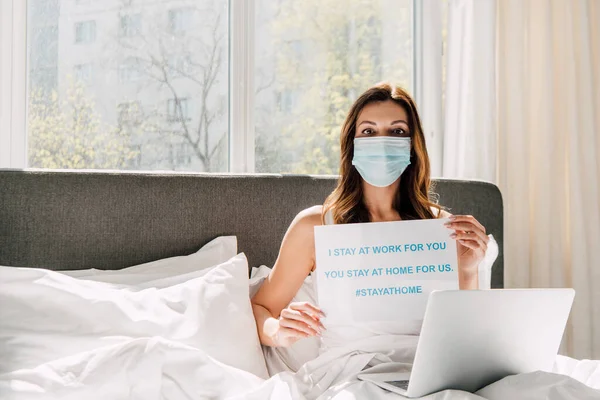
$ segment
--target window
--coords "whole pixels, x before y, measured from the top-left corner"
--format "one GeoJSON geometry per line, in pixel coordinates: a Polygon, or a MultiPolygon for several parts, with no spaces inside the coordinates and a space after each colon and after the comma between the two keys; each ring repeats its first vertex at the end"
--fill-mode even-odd
{"type": "Polygon", "coordinates": [[[140,124],[140,117],[142,113],[141,107],[141,103],[139,101],[127,102],[121,103],[117,106],[118,118],[118,124],[121,126],[135,124],[140,124]]]}
{"type": "Polygon", "coordinates": [[[11,129],[0,128],[0,165],[6,165],[3,149],[13,143],[21,143],[14,167],[71,168],[88,153],[98,154],[98,159],[76,165],[80,168],[130,168],[129,155],[138,152],[146,170],[177,168],[199,171],[306,173],[338,173],[340,127],[351,103],[366,87],[384,79],[407,87],[423,110],[424,84],[438,80],[422,75],[435,72],[429,57],[424,61],[422,54],[431,54],[439,48],[423,41],[422,29],[435,36],[436,23],[420,23],[430,16],[418,10],[436,6],[437,1],[395,0],[277,0],[232,1],[226,0],[173,0],[95,2],[86,0],[13,0],[13,15],[0,15],[0,23],[9,34],[0,36],[0,45],[12,49],[0,58],[0,81],[11,81],[9,101],[0,103],[0,115],[11,114],[11,129]],[[11,35],[21,35],[20,27],[5,23],[18,13],[27,24],[27,39],[6,42],[11,35]],[[187,157],[168,156],[178,143],[187,143],[192,161],[178,166],[172,163],[187,157]],[[85,143],[81,148],[73,145],[73,153],[54,151],[55,133],[60,131],[62,143],[85,143]],[[134,125],[128,105],[138,104],[134,125]],[[26,69],[5,67],[27,61],[26,69]],[[72,130],[71,123],[75,114],[81,124],[72,130]],[[23,94],[27,93],[27,105],[8,107],[22,103],[23,94]]]}
{"type": "Polygon", "coordinates": [[[186,8],[181,8],[179,9],[175,9],[169,10],[169,25],[171,33],[176,34],[183,34],[190,30],[191,26],[192,9],[186,8]]]}
{"type": "Polygon", "coordinates": [[[40,5],[42,0],[29,0],[23,5],[22,13],[27,16],[28,35],[26,45],[29,68],[22,88],[28,95],[25,130],[19,135],[27,135],[26,166],[44,168],[126,168],[163,169],[178,168],[199,171],[225,171],[229,169],[229,28],[229,0],[186,0],[186,7],[174,8],[171,0],[129,2],[120,0],[104,6],[104,2],[87,2],[81,5],[72,0],[51,0],[52,7],[40,5]],[[175,150],[173,161],[182,165],[173,165],[168,158],[170,145],[184,142],[188,148],[175,150]],[[54,146],[60,140],[73,151],[59,151],[54,146]],[[195,14],[203,16],[202,24],[191,27],[195,14]],[[81,90],[80,85],[90,81],[99,83],[81,90]],[[95,153],[97,159],[87,161],[86,154],[95,153]],[[53,35],[43,30],[49,26],[55,26],[53,35]],[[73,115],[78,125],[72,130],[73,115]],[[135,37],[135,42],[121,39],[135,37]],[[96,45],[82,48],[88,42],[96,45]],[[76,164],[81,159],[85,160],[84,164],[76,164]],[[62,79],[70,75],[75,79],[62,79]],[[60,131],[60,139],[54,136],[60,131]]]}
{"type": "Polygon", "coordinates": [[[392,7],[389,2],[378,0],[355,0],[323,3],[319,0],[287,1],[256,0],[255,21],[255,55],[254,59],[255,83],[254,109],[255,129],[255,170],[259,172],[314,173],[336,174],[339,166],[339,131],[348,110],[359,94],[376,82],[387,80],[403,85],[411,92],[413,77],[413,2],[409,0],[397,0],[392,7]]]}
{"type": "Polygon", "coordinates": [[[134,82],[140,80],[142,77],[142,72],[138,60],[134,58],[130,58],[122,62],[119,66],[119,81],[122,83],[134,82]]]}
{"type": "Polygon", "coordinates": [[[76,79],[80,82],[84,84],[90,84],[93,80],[93,66],[89,63],[83,64],[75,65],[74,70],[74,75],[76,79]]]}
{"type": "Polygon", "coordinates": [[[141,14],[133,14],[131,15],[125,15],[121,16],[120,21],[120,35],[123,37],[131,37],[136,36],[141,34],[141,14]]]}
{"type": "Polygon", "coordinates": [[[95,42],[96,38],[96,21],[86,21],[80,22],[75,24],[75,43],[82,44],[95,42]]]}
{"type": "Polygon", "coordinates": [[[182,98],[180,99],[169,99],[167,103],[167,120],[170,122],[180,122],[189,120],[189,110],[188,106],[189,102],[187,98],[182,98]]]}
{"type": "Polygon", "coordinates": [[[297,102],[299,95],[296,91],[287,90],[285,91],[280,91],[276,92],[275,102],[278,106],[278,111],[285,113],[291,113],[297,102]]]}

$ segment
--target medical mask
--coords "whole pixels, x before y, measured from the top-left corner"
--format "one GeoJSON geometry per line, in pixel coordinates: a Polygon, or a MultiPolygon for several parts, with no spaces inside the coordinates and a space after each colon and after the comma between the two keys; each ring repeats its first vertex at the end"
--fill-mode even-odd
{"type": "Polygon", "coordinates": [[[399,178],[410,163],[411,142],[411,138],[395,137],[364,137],[354,139],[354,155],[352,163],[366,182],[374,186],[381,187],[385,187],[390,185],[399,178]]]}

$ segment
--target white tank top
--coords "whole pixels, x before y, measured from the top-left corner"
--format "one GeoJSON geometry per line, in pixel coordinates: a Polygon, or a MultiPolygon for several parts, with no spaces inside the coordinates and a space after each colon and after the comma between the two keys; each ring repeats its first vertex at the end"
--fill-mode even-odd
{"type": "Polygon", "coordinates": [[[324,217],[325,225],[334,225],[334,221],[332,211],[331,209],[326,212],[324,217]]]}

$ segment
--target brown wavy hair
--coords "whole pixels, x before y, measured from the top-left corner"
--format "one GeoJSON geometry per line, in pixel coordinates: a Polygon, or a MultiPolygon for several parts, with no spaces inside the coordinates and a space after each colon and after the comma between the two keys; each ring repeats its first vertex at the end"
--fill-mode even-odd
{"type": "Polygon", "coordinates": [[[368,104],[376,102],[392,101],[401,106],[408,114],[411,142],[411,163],[401,175],[399,186],[394,203],[394,207],[403,220],[432,219],[440,215],[441,207],[431,199],[438,198],[432,191],[430,176],[430,165],[424,136],[420,120],[415,103],[409,94],[403,88],[387,83],[381,83],[372,87],[362,94],[353,104],[342,127],[340,140],[341,146],[340,176],[337,186],[324,203],[322,218],[330,209],[333,215],[333,219],[336,224],[350,223],[369,222],[370,218],[368,211],[363,201],[363,193],[360,174],[352,164],[354,152],[354,142],[356,126],[358,117],[363,108],[368,104]],[[432,209],[438,210],[435,215],[432,209]]]}

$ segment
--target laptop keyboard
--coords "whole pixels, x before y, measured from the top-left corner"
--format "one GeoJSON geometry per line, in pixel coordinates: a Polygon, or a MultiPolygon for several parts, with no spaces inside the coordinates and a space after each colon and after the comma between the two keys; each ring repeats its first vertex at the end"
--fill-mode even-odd
{"type": "Polygon", "coordinates": [[[409,380],[401,380],[399,381],[387,381],[386,383],[390,384],[401,389],[406,390],[407,390],[409,382],[409,380]]]}

